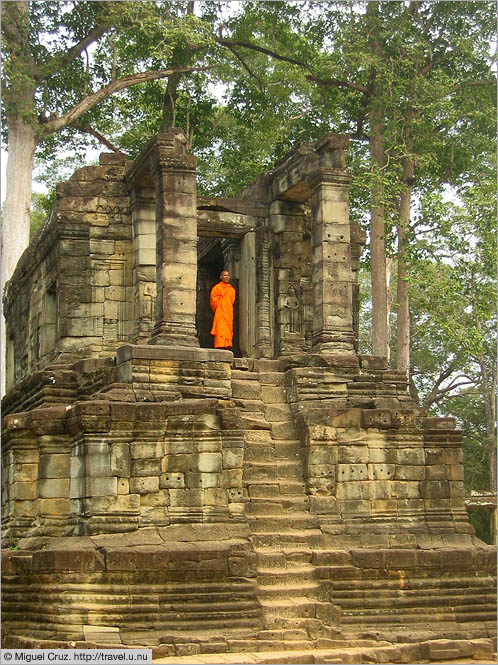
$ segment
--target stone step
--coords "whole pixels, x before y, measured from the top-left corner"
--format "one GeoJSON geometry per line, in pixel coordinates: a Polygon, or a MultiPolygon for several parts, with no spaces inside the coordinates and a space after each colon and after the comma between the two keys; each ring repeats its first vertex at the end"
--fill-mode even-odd
{"type": "Polygon", "coordinates": [[[287,392],[285,387],[279,386],[275,386],[264,384],[260,386],[260,391],[261,399],[266,405],[283,404],[287,404],[287,397],[286,399],[287,392]]]}
{"type": "Polygon", "coordinates": [[[262,396],[262,393],[259,381],[255,380],[231,379],[232,397],[236,399],[255,400],[260,400],[262,396]]]}
{"type": "Polygon", "coordinates": [[[244,412],[241,416],[241,425],[242,429],[251,430],[272,430],[272,425],[262,416],[261,412],[247,412],[251,415],[245,415],[244,412]]]}
{"type": "Polygon", "coordinates": [[[279,496],[260,498],[250,497],[250,505],[254,506],[254,509],[257,513],[260,509],[262,514],[273,514],[279,510],[281,515],[288,512],[292,513],[297,512],[308,513],[308,504],[307,497],[297,496],[293,497],[291,496],[287,497],[280,495],[279,496]]]}
{"type": "Polygon", "coordinates": [[[270,482],[276,480],[302,480],[302,466],[299,462],[284,460],[286,461],[271,463],[273,462],[265,461],[260,462],[252,461],[245,466],[243,474],[246,484],[250,484],[254,482],[270,482]]]}
{"type": "MultiPolygon", "coordinates": [[[[275,651],[280,652],[280,662],[290,662],[289,656],[283,656],[281,652],[291,652],[297,650],[301,652],[305,650],[309,650],[313,648],[313,642],[309,640],[258,640],[257,643],[258,652],[266,653],[275,651]]],[[[233,653],[236,646],[233,641],[230,641],[230,649],[233,653]]],[[[258,662],[276,662],[272,659],[271,661],[264,660],[258,662]]],[[[252,642],[252,649],[256,648],[255,642],[252,642]]],[[[249,651],[249,646],[244,651],[249,651]]],[[[303,659],[299,662],[305,662],[303,659]]],[[[246,662],[253,662],[252,660],[246,662]]],[[[293,659],[292,662],[296,662],[293,659]]]]}
{"type": "Polygon", "coordinates": [[[287,404],[283,405],[279,404],[271,404],[265,406],[265,411],[264,409],[266,419],[271,423],[275,422],[279,422],[290,421],[292,418],[292,413],[289,406],[287,404]]]}
{"type": "Polygon", "coordinates": [[[306,568],[284,569],[262,569],[258,566],[257,582],[260,587],[267,587],[271,586],[276,588],[295,587],[304,584],[308,584],[312,588],[316,589],[318,586],[316,581],[312,580],[312,570],[306,568]]]}
{"type": "Polygon", "coordinates": [[[281,361],[277,359],[278,360],[259,358],[261,359],[254,359],[254,369],[261,373],[262,372],[282,372],[282,366],[281,361]]]}
{"type": "Polygon", "coordinates": [[[342,625],[355,624],[363,624],[367,625],[376,624],[395,624],[396,626],[411,623],[419,623],[423,621],[425,616],[425,621],[430,623],[446,621],[460,621],[464,622],[477,621],[496,621],[496,609],[478,612],[458,613],[457,617],[452,610],[438,612],[433,608],[424,607],[426,608],[419,608],[419,611],[406,612],[402,612],[396,608],[392,609],[391,614],[383,610],[381,614],[378,610],[373,614],[360,613],[353,615],[343,612],[342,617],[342,625]]]}
{"type": "Polygon", "coordinates": [[[234,368],[231,372],[231,377],[233,381],[233,379],[240,380],[250,380],[259,381],[259,372],[250,371],[245,369],[240,369],[234,368]]]}
{"type": "Polygon", "coordinates": [[[288,572],[295,570],[314,570],[314,566],[311,564],[313,554],[311,549],[300,548],[296,549],[284,545],[278,549],[265,548],[261,549],[255,548],[258,562],[258,571],[264,574],[270,570],[276,571],[276,574],[288,572]]]}
{"type": "Polygon", "coordinates": [[[234,357],[232,363],[232,368],[245,371],[254,371],[254,359],[246,357],[234,357]]]}
{"type": "Polygon", "coordinates": [[[282,422],[273,422],[271,425],[271,435],[273,439],[284,440],[296,440],[297,431],[293,421],[284,421],[282,422]]]}
{"type": "Polygon", "coordinates": [[[460,606],[463,601],[465,607],[478,605],[482,607],[488,603],[493,603],[486,593],[477,593],[474,591],[464,590],[460,593],[453,592],[446,594],[441,592],[434,594],[428,593],[424,590],[409,594],[404,589],[401,596],[393,590],[390,595],[382,594],[380,591],[375,593],[375,598],[369,598],[367,594],[363,591],[361,596],[354,598],[345,598],[338,594],[334,593],[334,600],[346,610],[353,610],[357,608],[365,609],[382,607],[386,605],[391,605],[395,603],[397,607],[408,607],[421,605],[426,606],[432,606],[443,605],[453,607],[460,606]]]}
{"type": "Polygon", "coordinates": [[[258,640],[273,641],[283,641],[304,640],[308,640],[308,630],[295,628],[296,629],[267,630],[260,631],[257,636],[258,640]]]}
{"type": "Polygon", "coordinates": [[[305,484],[291,479],[263,479],[261,480],[255,480],[245,483],[248,490],[249,500],[253,497],[262,497],[269,496],[284,500],[298,500],[303,498],[304,494],[304,489],[300,491],[301,486],[305,484]],[[273,485],[277,486],[278,490],[276,492],[273,485]]]}
{"type": "Polygon", "coordinates": [[[295,439],[287,439],[283,440],[274,440],[275,457],[278,458],[282,457],[291,459],[292,461],[297,459],[302,460],[302,452],[303,448],[301,442],[295,439]]]}
{"type": "Polygon", "coordinates": [[[245,463],[270,463],[275,462],[275,452],[274,447],[270,445],[265,440],[259,444],[253,442],[252,445],[247,448],[245,452],[245,463]]]}
{"type": "Polygon", "coordinates": [[[259,373],[259,380],[261,385],[271,385],[275,386],[284,387],[285,383],[285,374],[281,372],[269,372],[263,371],[259,373]]]}
{"type": "Polygon", "coordinates": [[[256,519],[249,519],[249,526],[252,534],[275,534],[279,536],[290,535],[296,530],[313,530],[318,524],[318,520],[311,515],[303,513],[290,516],[286,516],[274,515],[270,517],[259,517],[256,519]]]}
{"type": "Polygon", "coordinates": [[[291,585],[283,584],[285,585],[270,584],[264,585],[258,584],[258,597],[265,600],[269,598],[277,600],[280,599],[292,599],[301,598],[311,600],[319,600],[319,596],[324,594],[318,585],[310,583],[308,584],[303,583],[299,584],[295,583],[291,585]]]}
{"type": "Polygon", "coordinates": [[[321,535],[320,529],[308,529],[304,531],[293,530],[291,533],[279,533],[275,534],[255,533],[251,534],[251,541],[255,549],[262,549],[266,548],[273,549],[277,547],[284,548],[287,546],[292,547],[293,551],[304,550],[308,553],[310,551],[309,540],[314,535],[321,535]]]}
{"type": "MultiPolygon", "coordinates": [[[[450,591],[454,590],[458,592],[466,593],[468,588],[470,593],[484,589],[488,592],[493,592],[495,587],[493,578],[489,577],[485,578],[458,576],[458,579],[430,578],[420,578],[412,577],[410,580],[410,593],[419,590],[428,593],[432,590],[438,593],[442,589],[450,591]]],[[[384,580],[368,579],[363,581],[363,588],[359,590],[360,593],[373,592],[376,594],[389,593],[392,589],[396,592],[399,592],[399,584],[398,580],[384,580]]],[[[352,577],[348,576],[348,580],[342,580],[341,576],[344,572],[340,572],[338,579],[333,581],[334,594],[351,594],[355,592],[352,589],[351,581],[352,577]]],[[[348,566],[348,570],[353,571],[358,570],[353,566],[348,566]]]]}
{"type": "Polygon", "coordinates": [[[311,601],[305,598],[285,598],[273,599],[264,597],[260,601],[263,609],[266,615],[270,614],[275,615],[278,619],[283,618],[313,618],[315,615],[315,601],[311,601]]]}
{"type": "Polygon", "coordinates": [[[238,398],[233,400],[235,405],[236,406],[241,409],[242,412],[259,412],[263,413],[264,409],[264,405],[260,399],[242,399],[238,398]]]}

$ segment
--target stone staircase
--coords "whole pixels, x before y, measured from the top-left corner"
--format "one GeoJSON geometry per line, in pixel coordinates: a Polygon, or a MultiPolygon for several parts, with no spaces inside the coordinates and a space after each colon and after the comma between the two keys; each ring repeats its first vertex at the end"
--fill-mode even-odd
{"type": "Polygon", "coordinates": [[[251,533],[252,544],[257,555],[257,578],[259,599],[264,613],[264,629],[258,636],[260,647],[301,649],[311,647],[317,638],[328,639],[332,638],[332,629],[326,624],[338,609],[325,600],[322,586],[315,576],[310,542],[321,535],[317,518],[309,512],[302,471],[301,446],[286,399],[284,384],[284,374],[279,368],[279,361],[235,359],[232,374],[232,393],[235,404],[240,408],[247,442],[243,480],[247,493],[246,513],[251,533]]]}
{"type": "MultiPolygon", "coordinates": [[[[318,517],[310,512],[303,475],[302,448],[287,399],[282,368],[278,360],[235,358],[232,373],[232,399],[239,408],[247,446],[245,456],[243,482],[247,517],[257,564],[258,599],[263,610],[263,629],[256,636],[259,651],[329,648],[336,649],[346,646],[366,647],[428,639],[434,632],[456,640],[466,633],[468,638],[486,638],[493,635],[494,601],[493,578],[445,574],[443,579],[430,573],[412,571],[409,584],[381,573],[352,565],[349,549],[341,550],[341,543],[321,531],[318,517]]],[[[237,640],[233,646],[245,651],[255,643],[251,640],[237,640]]]]}

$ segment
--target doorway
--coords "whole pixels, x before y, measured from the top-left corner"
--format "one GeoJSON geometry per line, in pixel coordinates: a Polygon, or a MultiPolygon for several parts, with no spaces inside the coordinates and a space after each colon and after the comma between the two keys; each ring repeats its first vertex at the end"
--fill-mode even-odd
{"type": "MultiPolygon", "coordinates": [[[[204,237],[200,236],[198,240],[198,255],[196,301],[196,326],[199,343],[201,348],[214,348],[214,338],[210,333],[212,325],[213,315],[210,305],[209,298],[212,287],[218,283],[221,271],[226,267],[222,250],[220,238],[204,237]]],[[[231,277],[230,282],[236,290],[236,299],[234,305],[234,325],[233,352],[235,357],[241,357],[239,338],[239,280],[231,277]]]]}

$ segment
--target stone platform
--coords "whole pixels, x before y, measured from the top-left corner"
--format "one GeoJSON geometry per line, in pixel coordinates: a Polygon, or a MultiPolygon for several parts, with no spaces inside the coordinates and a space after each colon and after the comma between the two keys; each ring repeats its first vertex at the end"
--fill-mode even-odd
{"type": "Polygon", "coordinates": [[[352,174],[345,168],[347,138],[333,134],[300,146],[233,199],[202,198],[196,192],[196,158],[186,152],[182,130],[171,128],[152,138],[134,162],[121,155],[101,155],[100,166],[84,167],[59,186],[53,211],[19,262],[5,290],[7,394],[2,401],[2,613],[4,646],[151,646],[155,655],[173,658],[245,653],[273,654],[271,662],[338,662],[451,658],[491,652],[496,631],[496,550],[476,539],[465,508],[461,437],[451,418],[427,418],[410,397],[407,374],[388,369],[386,358],[358,354],[359,298],[357,271],[366,234],[349,217],[348,189],[352,174]],[[237,295],[234,317],[236,353],[211,349],[209,294],[223,267],[231,272],[237,295]]]}
{"type": "Polygon", "coordinates": [[[484,645],[492,652],[495,627],[495,549],[478,541],[466,519],[462,493],[459,435],[450,419],[424,419],[408,401],[402,377],[379,367],[374,358],[312,357],[306,361],[233,359],[231,353],[196,350],[192,356],[159,347],[128,347],[121,348],[112,367],[105,359],[53,370],[53,386],[74,372],[75,402],[64,405],[45,394],[39,408],[6,416],[4,449],[9,497],[5,534],[18,549],[3,551],[3,613],[5,646],[42,644],[54,639],[61,644],[151,646],[157,656],[221,653],[289,651],[309,660],[291,661],[280,655],[270,662],[309,662],[310,653],[327,649],[324,659],[359,657],[401,659],[440,638],[462,641],[460,655],[472,655],[484,645]],[[137,401],[154,398],[159,387],[162,401],[137,401]]]}

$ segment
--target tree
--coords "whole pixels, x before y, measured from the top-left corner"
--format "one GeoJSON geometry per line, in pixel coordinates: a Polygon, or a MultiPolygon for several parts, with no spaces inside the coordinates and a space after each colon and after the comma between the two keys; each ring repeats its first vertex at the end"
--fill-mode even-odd
{"type": "Polygon", "coordinates": [[[474,421],[476,406],[480,407],[482,430],[481,444],[485,445],[489,462],[489,489],[496,491],[496,389],[497,383],[496,358],[496,222],[495,159],[481,171],[481,181],[461,189],[461,201],[457,204],[444,202],[441,196],[432,196],[425,201],[425,213],[430,219],[441,218],[436,230],[445,229],[445,236],[438,234],[436,244],[427,240],[419,243],[419,258],[411,267],[414,277],[410,289],[416,315],[413,321],[414,326],[412,375],[417,385],[421,406],[436,413],[450,411],[460,415],[459,420],[463,424],[467,413],[472,412],[474,421]]]}

